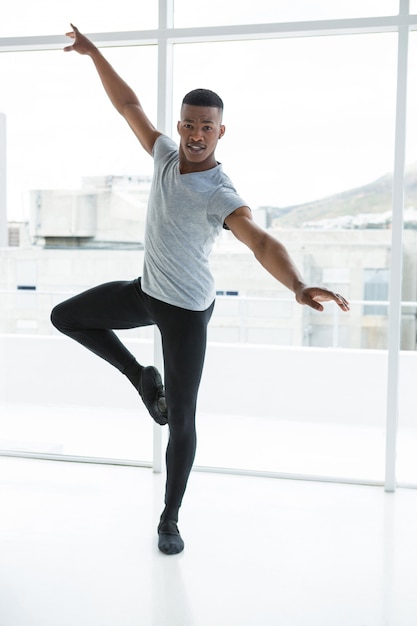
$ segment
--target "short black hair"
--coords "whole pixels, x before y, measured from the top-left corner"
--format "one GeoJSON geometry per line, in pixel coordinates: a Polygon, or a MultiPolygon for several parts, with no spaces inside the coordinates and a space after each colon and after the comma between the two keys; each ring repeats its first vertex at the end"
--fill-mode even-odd
{"type": "Polygon", "coordinates": [[[199,88],[191,91],[184,96],[182,104],[187,104],[193,106],[199,106],[214,107],[220,109],[222,112],[224,107],[222,100],[218,94],[210,90],[206,89],[199,88]]]}

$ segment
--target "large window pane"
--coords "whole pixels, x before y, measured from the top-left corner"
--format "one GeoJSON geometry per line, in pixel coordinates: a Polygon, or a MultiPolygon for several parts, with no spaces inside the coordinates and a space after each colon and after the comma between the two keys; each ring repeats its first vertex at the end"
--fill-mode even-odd
{"type": "MultiPolygon", "coordinates": [[[[130,129],[109,102],[89,58],[58,52],[0,54],[0,110],[7,118],[7,154],[9,219],[18,221],[30,219],[32,239],[17,247],[4,250],[0,253],[1,333],[40,335],[57,334],[48,319],[53,305],[73,294],[104,281],[130,279],[141,274],[143,254],[139,247],[143,239],[143,220],[146,210],[147,175],[152,172],[152,160],[143,150],[130,129]],[[89,244],[80,250],[82,240],[89,244]]],[[[126,380],[98,359],[90,366],[88,352],[64,338],[56,336],[46,339],[25,337],[24,341],[2,351],[1,369],[7,371],[8,381],[2,389],[1,432],[0,448],[150,461],[152,454],[152,427],[148,420],[137,417],[139,399],[132,388],[131,407],[123,405],[126,380]],[[23,391],[16,387],[19,361],[27,364],[28,372],[36,370],[39,377],[30,377],[23,391]],[[106,396],[105,387],[113,394],[118,384],[122,385],[120,395],[106,396]],[[69,386],[61,393],[55,393],[64,380],[69,386]]],[[[156,102],[156,47],[109,49],[105,54],[126,80],[136,88],[150,117],[155,120],[156,102]]],[[[152,345],[139,348],[134,343],[132,351],[140,350],[147,362],[153,362],[152,345]]],[[[125,332],[126,340],[139,335],[125,332]]]]}
{"type": "MultiPolygon", "coordinates": [[[[219,243],[213,263],[220,292],[238,292],[240,296],[276,297],[275,309],[258,300],[244,310],[252,319],[249,338],[270,330],[269,346],[226,347],[215,363],[216,354],[223,348],[211,346],[202,393],[198,464],[375,479],[383,480],[385,407],[387,330],[386,285],[389,277],[391,232],[385,217],[375,226],[375,216],[383,216],[391,207],[391,179],[395,118],[396,34],[175,46],[175,103],[190,89],[201,86],[217,90],[225,101],[224,120],[227,130],[218,147],[218,158],[258,218],[287,246],[309,282],[325,284],[353,300],[351,313],[338,315],[330,305],[320,314],[297,305],[289,292],[279,286],[227,232],[219,243]],[[279,318],[282,339],[271,339],[273,318],[279,318]],[[370,292],[368,284],[376,276],[381,279],[378,293],[370,292]],[[368,349],[337,352],[331,346],[368,349]],[[334,344],[334,325],[339,339],[334,344]],[[378,305],[371,305],[377,295],[378,305]]],[[[227,309],[223,300],[215,313],[210,331],[223,330],[236,314],[238,301],[225,297],[227,309]]]]}
{"type": "MultiPolygon", "coordinates": [[[[0,55],[0,77],[2,88],[0,95],[0,111],[6,116],[7,134],[8,211],[10,220],[29,218],[28,193],[33,190],[50,189],[76,189],[80,187],[82,178],[96,176],[148,174],[152,171],[152,161],[142,149],[125,122],[111,106],[90,60],[77,54],[58,51],[7,53],[0,55]]],[[[106,56],[133,87],[147,86],[141,90],[141,98],[151,119],[155,119],[156,103],[156,47],[107,49],[106,56]]]]}
{"type": "Polygon", "coordinates": [[[175,0],[175,26],[182,27],[235,24],[244,23],[264,23],[311,20],[392,15],[398,13],[398,0],[346,0],[335,2],[331,0],[323,0],[313,3],[307,0],[293,2],[289,0],[280,1],[272,0],[259,0],[255,3],[245,0],[233,0],[226,2],[219,0],[212,0],[205,10],[195,11],[195,3],[191,0],[175,0]]]}
{"type": "MultiPolygon", "coordinates": [[[[386,348],[387,316],[380,305],[377,319],[364,314],[363,301],[369,299],[366,289],[366,270],[386,275],[389,265],[391,236],[386,215],[391,209],[395,95],[396,34],[360,36],[185,45],[175,46],[175,86],[174,101],[177,105],[188,90],[203,85],[219,92],[225,103],[224,120],[227,130],[218,147],[218,157],[259,221],[268,227],[288,245],[308,281],[324,284],[347,295],[353,302],[351,314],[337,318],[338,340],[334,340],[335,317],[330,307],[321,315],[282,304],[282,313],[263,314],[269,326],[274,319],[282,331],[278,344],[295,345],[386,348]],[[222,72],[218,71],[215,59],[221,59],[222,72]]],[[[225,232],[212,263],[220,292],[237,292],[240,296],[288,298],[289,293],[252,262],[252,257],[225,232]],[[239,270],[232,266],[239,257],[239,270]]],[[[228,320],[233,317],[234,335],[241,331],[241,321],[223,306],[215,313],[221,316],[216,340],[221,338],[228,320]]],[[[257,329],[263,323],[254,319],[246,336],[260,336],[257,329]]],[[[241,319],[248,318],[247,309],[241,319]]],[[[216,316],[212,328],[216,328],[216,316]]]]}
{"type": "Polygon", "coordinates": [[[69,22],[74,23],[82,32],[122,31],[152,29],[157,27],[157,19],[158,2],[143,0],[123,0],[118,3],[116,11],[114,3],[107,3],[96,0],[61,0],[57,2],[53,0],[41,0],[35,3],[28,0],[17,0],[7,4],[7,8],[3,12],[0,28],[0,37],[33,36],[65,33],[69,28],[69,22]]]}

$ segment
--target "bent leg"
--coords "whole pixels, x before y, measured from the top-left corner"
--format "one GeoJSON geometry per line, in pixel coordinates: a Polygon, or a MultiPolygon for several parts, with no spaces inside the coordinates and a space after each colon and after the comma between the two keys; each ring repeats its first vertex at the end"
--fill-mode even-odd
{"type": "Polygon", "coordinates": [[[148,305],[148,297],[142,292],[139,279],[132,281],[117,281],[103,284],[86,291],[56,306],[51,313],[51,321],[57,329],[83,345],[125,374],[140,395],[149,413],[158,424],[163,425],[167,423],[166,404],[161,376],[154,366],[142,367],[115,334],[113,329],[125,329],[154,324],[148,305]]]}
{"type": "Polygon", "coordinates": [[[51,313],[52,324],[63,333],[80,343],[124,373],[135,360],[134,356],[129,352],[113,331],[113,329],[125,329],[149,325],[154,323],[144,301],[134,281],[116,281],[97,286],[71,298],[57,305],[51,313]]]}

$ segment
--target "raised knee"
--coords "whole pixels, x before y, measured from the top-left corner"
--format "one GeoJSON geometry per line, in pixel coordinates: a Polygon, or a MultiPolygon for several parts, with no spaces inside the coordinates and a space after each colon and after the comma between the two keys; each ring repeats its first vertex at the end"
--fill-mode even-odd
{"type": "Polygon", "coordinates": [[[53,326],[57,328],[58,328],[58,323],[59,323],[57,319],[58,318],[57,311],[56,312],[57,307],[54,307],[51,312],[50,315],[50,320],[53,326]]]}
{"type": "Polygon", "coordinates": [[[62,308],[61,304],[57,304],[52,310],[50,316],[50,320],[53,326],[59,330],[61,330],[65,326],[64,317],[62,314],[62,308]]]}

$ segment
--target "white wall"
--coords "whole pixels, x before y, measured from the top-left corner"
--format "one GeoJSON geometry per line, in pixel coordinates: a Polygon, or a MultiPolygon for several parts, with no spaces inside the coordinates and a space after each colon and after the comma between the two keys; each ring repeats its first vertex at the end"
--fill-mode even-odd
{"type": "MultiPolygon", "coordinates": [[[[325,422],[384,426],[385,420],[387,354],[383,351],[367,351],[276,347],[228,344],[208,344],[205,369],[199,397],[199,411],[205,413],[259,416],[265,416],[310,422],[325,422]]],[[[0,335],[0,404],[95,406],[134,408],[137,402],[136,394],[124,377],[106,363],[73,341],[61,336],[30,336],[0,335]]],[[[417,379],[417,354],[409,352],[401,354],[402,361],[400,400],[401,425],[416,425],[414,384],[417,379]]],[[[125,343],[143,363],[153,363],[153,343],[147,340],[129,339],[125,343]]]]}

